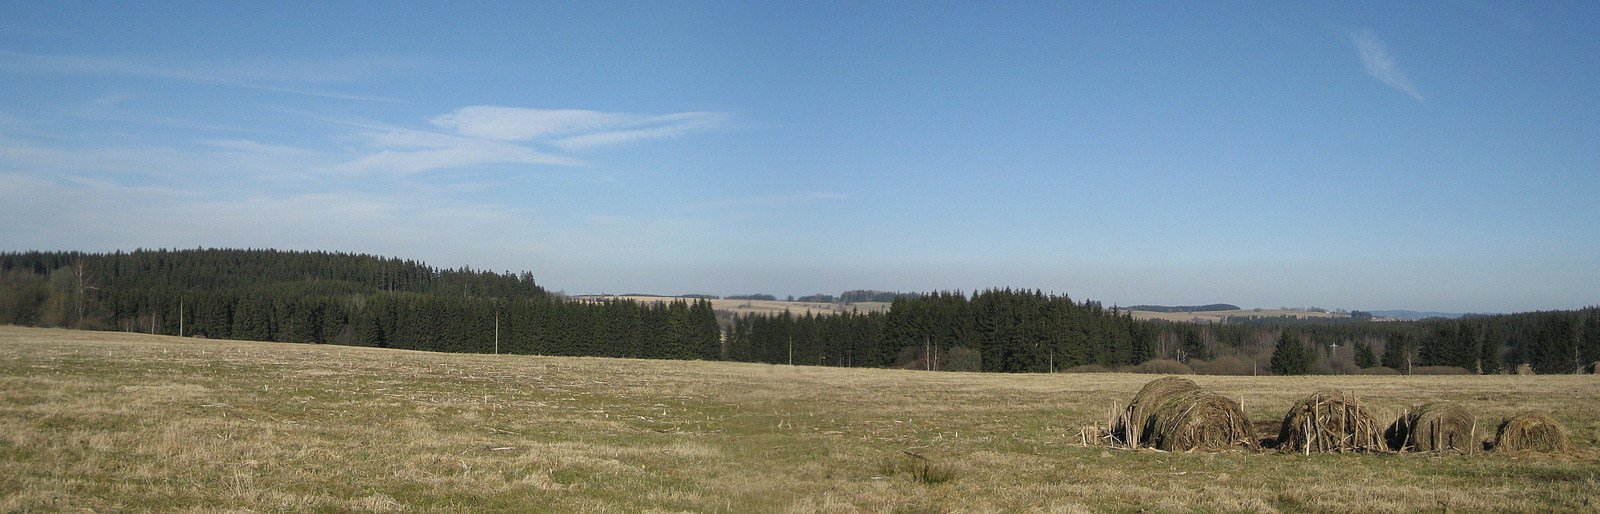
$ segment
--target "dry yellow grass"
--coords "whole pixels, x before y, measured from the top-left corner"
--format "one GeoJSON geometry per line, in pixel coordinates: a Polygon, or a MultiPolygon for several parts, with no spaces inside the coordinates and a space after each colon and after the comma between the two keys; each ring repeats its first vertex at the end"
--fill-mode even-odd
{"type": "Polygon", "coordinates": [[[1600,416],[1600,381],[1591,376],[1285,377],[1194,377],[1201,386],[1241,400],[1253,420],[1278,419],[1296,398],[1325,387],[1354,391],[1383,419],[1417,403],[1446,399],[1474,410],[1486,427],[1521,409],[1548,410],[1570,429],[1578,451],[1569,455],[1298,455],[1267,453],[1171,453],[1080,447],[1078,426],[1104,421],[1113,401],[1124,402],[1152,376],[1119,374],[1011,375],[794,367],[752,364],[445,354],[329,346],[197,340],[141,335],[0,327],[0,511],[50,510],[215,511],[735,511],[739,512],[1040,511],[1581,511],[1600,505],[1600,464],[1596,463],[1600,416]],[[941,480],[926,480],[904,470],[908,451],[936,464],[941,480]]]}

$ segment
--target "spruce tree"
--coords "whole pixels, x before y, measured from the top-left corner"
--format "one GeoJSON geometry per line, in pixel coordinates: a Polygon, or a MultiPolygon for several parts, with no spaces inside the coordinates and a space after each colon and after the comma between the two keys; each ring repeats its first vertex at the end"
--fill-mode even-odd
{"type": "Polygon", "coordinates": [[[1182,341],[1181,348],[1180,361],[1187,361],[1191,359],[1205,359],[1209,358],[1209,353],[1203,337],[1198,328],[1193,328],[1187,331],[1182,341]]]}
{"type": "MultiPolygon", "coordinates": [[[[1579,339],[1579,364],[1585,366],[1591,366],[1600,361],[1600,307],[1591,307],[1584,310],[1583,325],[1579,339]]],[[[1600,373],[1600,369],[1591,368],[1586,371],[1592,373],[1600,373]]]]}
{"type": "Polygon", "coordinates": [[[381,323],[376,316],[368,314],[362,316],[361,329],[359,334],[360,342],[359,344],[363,346],[386,347],[388,346],[384,331],[381,323]]]}
{"type": "Polygon", "coordinates": [[[1273,373],[1280,375],[1305,375],[1310,371],[1313,355],[1312,351],[1303,343],[1298,335],[1293,335],[1284,330],[1279,337],[1270,363],[1273,373]]]}
{"type": "Polygon", "coordinates": [[[1398,370],[1404,373],[1409,372],[1410,368],[1412,352],[1414,345],[1412,335],[1404,333],[1392,333],[1387,339],[1382,357],[1382,365],[1398,370]]]}
{"type": "Polygon", "coordinates": [[[1418,339],[1416,347],[1416,364],[1421,365],[1436,366],[1451,365],[1454,352],[1454,346],[1457,342],[1455,322],[1449,321],[1442,321],[1436,323],[1418,339]]]}
{"type": "Polygon", "coordinates": [[[1371,344],[1365,341],[1360,341],[1355,344],[1355,348],[1354,359],[1357,366],[1364,369],[1373,367],[1378,364],[1378,359],[1371,344]]]}
{"type": "Polygon", "coordinates": [[[1563,313],[1540,313],[1534,331],[1535,335],[1529,343],[1528,354],[1530,363],[1535,371],[1542,374],[1571,374],[1578,368],[1578,334],[1576,325],[1579,320],[1563,313]]]}
{"type": "Polygon", "coordinates": [[[1494,374],[1502,371],[1504,360],[1501,352],[1504,345],[1505,332],[1502,323],[1486,323],[1480,349],[1479,363],[1484,374],[1494,374]]]}
{"type": "Polygon", "coordinates": [[[1482,372],[1480,361],[1482,350],[1483,331],[1477,323],[1462,323],[1457,327],[1455,344],[1451,353],[1451,364],[1475,372],[1482,372]]]}

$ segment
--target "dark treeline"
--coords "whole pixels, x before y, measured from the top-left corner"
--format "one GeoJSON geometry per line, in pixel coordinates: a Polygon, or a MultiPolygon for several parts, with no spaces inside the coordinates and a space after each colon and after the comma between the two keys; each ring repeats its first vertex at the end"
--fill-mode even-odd
{"type": "Polygon", "coordinates": [[[869,290],[852,290],[843,292],[838,296],[838,301],[844,303],[873,302],[891,302],[900,298],[914,298],[922,295],[919,293],[909,293],[869,290]]]}
{"type": "Polygon", "coordinates": [[[914,296],[900,295],[887,313],[848,313],[832,316],[755,314],[735,317],[725,332],[729,359],[757,362],[974,371],[1047,372],[1084,364],[1119,365],[1140,363],[1154,356],[1154,340],[1145,323],[1134,321],[1131,315],[1114,313],[1093,302],[1078,303],[1065,296],[1048,295],[1035,291],[987,290],[970,296],[944,292],[914,296]]]}
{"type": "Polygon", "coordinates": [[[623,301],[592,303],[570,301],[547,294],[528,274],[497,273],[467,269],[437,269],[418,262],[339,253],[209,249],[136,251],[105,254],[42,252],[0,254],[0,323],[268,341],[325,343],[455,352],[487,352],[690,359],[720,359],[719,329],[709,302],[642,303],[623,301]]]}
{"type": "MultiPolygon", "coordinates": [[[[1270,369],[1269,359],[1273,354],[1286,349],[1298,355],[1298,348],[1285,346],[1298,344],[1306,347],[1310,373],[1352,373],[1364,368],[1387,367],[1406,374],[1420,367],[1434,368],[1431,372],[1449,371],[1436,368],[1452,368],[1459,372],[1484,373],[1510,372],[1525,363],[1536,373],[1569,373],[1593,370],[1592,366],[1600,359],[1600,307],[1566,311],[1535,312],[1450,319],[1435,318],[1413,321],[1376,321],[1346,318],[1284,318],[1280,317],[1232,318],[1222,324],[1157,323],[1158,355],[1184,359],[1183,354],[1199,359],[1229,357],[1270,369]]],[[[1243,372],[1236,362],[1229,373],[1243,372]]]]}
{"type": "Polygon", "coordinates": [[[1600,362],[1600,308],[1414,321],[1376,321],[1346,318],[1289,319],[1243,318],[1220,324],[1137,321],[1126,311],[1036,291],[990,290],[966,294],[945,292],[922,294],[846,291],[839,300],[893,300],[888,311],[827,316],[790,314],[721,316],[704,300],[577,302],[546,293],[529,275],[468,269],[438,269],[413,261],[340,253],[261,250],[153,250],[104,254],[41,252],[0,254],[0,323],[270,341],[344,344],[439,351],[726,360],[814,365],[1012,372],[1130,368],[1167,360],[1203,373],[1353,373],[1382,366],[1403,372],[1509,372],[1526,363],[1537,373],[1572,373],[1600,362]]]}
{"type": "Polygon", "coordinates": [[[1323,346],[1336,343],[1340,335],[1367,328],[1362,333],[1375,334],[1369,327],[1389,328],[1380,343],[1372,336],[1354,342],[1352,358],[1361,358],[1361,354],[1369,353],[1378,358],[1377,364],[1404,372],[1417,366],[1446,366],[1482,373],[1496,373],[1514,370],[1519,364],[1527,364],[1537,373],[1571,373],[1592,370],[1591,366],[1600,359],[1600,308],[1591,307],[1573,311],[1556,311],[1470,317],[1459,319],[1430,319],[1406,322],[1370,322],[1341,325],[1323,332],[1316,342],[1323,346]]]}
{"type": "Polygon", "coordinates": [[[754,294],[730,295],[725,297],[726,299],[737,300],[773,301],[778,299],[773,295],[756,293],[754,294]]]}
{"type": "MultiPolygon", "coordinates": [[[[959,293],[938,293],[897,299],[887,313],[847,313],[837,316],[752,314],[732,317],[725,325],[726,358],[737,361],[972,371],[1041,372],[1086,367],[1093,370],[1140,369],[1152,359],[1175,361],[1196,372],[1218,374],[1347,374],[1384,366],[1400,373],[1423,372],[1504,373],[1526,362],[1537,373],[1570,373],[1587,370],[1600,359],[1600,308],[1449,319],[1379,322],[1341,318],[1287,319],[1258,318],[1239,323],[1216,324],[1134,320],[1124,311],[1030,291],[988,290],[967,297],[959,293]]],[[[1154,366],[1153,372],[1173,369],[1154,366]]]]}
{"type": "MultiPolygon", "coordinates": [[[[1412,322],[1420,328],[1404,343],[1418,361],[1426,365],[1458,366],[1472,370],[1474,364],[1481,364],[1484,373],[1497,372],[1521,363],[1529,364],[1534,371],[1541,373],[1570,373],[1584,370],[1600,360],[1600,307],[1590,307],[1575,311],[1553,311],[1463,318],[1458,320],[1442,320],[1434,319],[1412,322]]],[[[1386,357],[1397,352],[1386,352],[1386,357]]]]}

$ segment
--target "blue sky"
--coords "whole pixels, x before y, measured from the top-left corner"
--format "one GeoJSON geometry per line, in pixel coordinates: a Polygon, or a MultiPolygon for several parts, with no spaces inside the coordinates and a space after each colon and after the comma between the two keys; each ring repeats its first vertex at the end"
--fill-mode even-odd
{"type": "Polygon", "coordinates": [[[0,250],[231,247],[338,250],[417,258],[438,266],[532,271],[548,287],[573,293],[829,293],[858,288],[918,290],[1024,286],[1117,304],[1230,302],[1242,305],[1505,312],[1600,305],[1600,9],[1595,3],[969,3],[803,2],[506,4],[13,2],[0,5],[0,250]]]}

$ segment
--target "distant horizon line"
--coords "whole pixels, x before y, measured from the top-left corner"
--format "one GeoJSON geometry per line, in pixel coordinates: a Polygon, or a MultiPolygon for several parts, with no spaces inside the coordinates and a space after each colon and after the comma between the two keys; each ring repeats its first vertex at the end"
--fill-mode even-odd
{"type": "MultiPolygon", "coordinates": [[[[45,253],[63,253],[104,254],[148,252],[227,251],[265,251],[359,255],[413,262],[441,269],[472,269],[496,273],[492,268],[467,266],[441,267],[419,258],[410,258],[365,251],[299,248],[210,246],[197,245],[193,247],[137,247],[130,249],[119,248],[110,250],[47,250],[33,249],[0,251],[0,254],[45,253]]],[[[1583,304],[1559,309],[1538,309],[1481,311],[1477,310],[1454,311],[1419,309],[1323,307],[1318,305],[1298,306],[1240,306],[1240,310],[1269,309],[1310,311],[1314,309],[1324,309],[1331,312],[1361,311],[1375,313],[1399,313],[1456,318],[1473,315],[1499,315],[1520,313],[1586,309],[1600,304],[1583,304]]],[[[898,290],[865,288],[843,289],[840,293],[848,291],[870,291],[883,293],[926,294],[938,292],[956,292],[964,295],[989,290],[1035,290],[1057,295],[1076,296],[1039,287],[993,286],[968,290],[960,288],[936,288],[925,290],[898,290]]],[[[696,296],[714,296],[722,300],[728,297],[771,293],[747,292],[718,295],[707,293],[690,293],[668,294],[639,292],[617,293],[570,293],[563,289],[546,288],[547,291],[573,297],[592,296],[648,296],[688,298],[696,296]]],[[[1229,302],[1189,303],[1166,304],[1142,302],[1132,302],[1127,306],[1179,307],[1218,304],[1239,305],[1229,302]]],[[[812,292],[803,295],[785,294],[771,294],[778,300],[822,294],[838,296],[839,293],[812,292]]],[[[499,273],[534,274],[531,270],[525,269],[520,271],[503,270],[499,273]]],[[[1089,298],[1078,298],[1078,301],[1094,301],[1106,307],[1106,302],[1089,298]]],[[[544,281],[535,273],[533,278],[544,288],[544,281]]],[[[1121,303],[1113,303],[1110,307],[1127,310],[1121,303]]]]}
{"type": "MultiPolygon", "coordinates": [[[[1355,309],[1338,307],[1328,308],[1317,306],[1239,306],[1222,301],[1202,304],[1172,304],[1133,303],[1126,306],[1115,304],[1109,307],[1124,310],[1136,310],[1142,312],[1152,312],[1131,307],[1182,308],[1224,304],[1237,306],[1239,311],[1266,310],[1321,312],[1339,313],[1364,312],[1376,315],[1401,313],[1405,314],[1455,318],[1477,315],[1500,315],[1527,312],[1539,312],[1539,309],[1509,312],[1485,311],[1449,311],[1406,309],[1355,309]]],[[[699,298],[720,299],[744,299],[733,297],[742,296],[765,295],[775,297],[772,301],[801,303],[801,298],[817,295],[828,295],[837,298],[839,294],[817,293],[801,295],[758,293],[738,293],[726,295],[703,293],[666,294],[642,292],[612,293],[568,293],[564,291],[551,291],[565,296],[577,298],[600,297],[649,297],[691,299],[699,298]]],[[[875,289],[849,289],[848,291],[869,291],[905,294],[928,294],[928,291],[895,291],[875,289]]],[[[967,295],[968,291],[960,290],[937,289],[933,292],[955,292],[967,295]]],[[[974,292],[992,289],[1006,289],[1005,287],[979,289],[974,292]]],[[[1580,310],[1591,306],[1572,307],[1571,310],[1580,310]]],[[[1193,311],[1198,312],[1223,312],[1219,311],[1193,311]]],[[[842,302],[847,303],[864,303],[860,302],[842,302]]]]}

